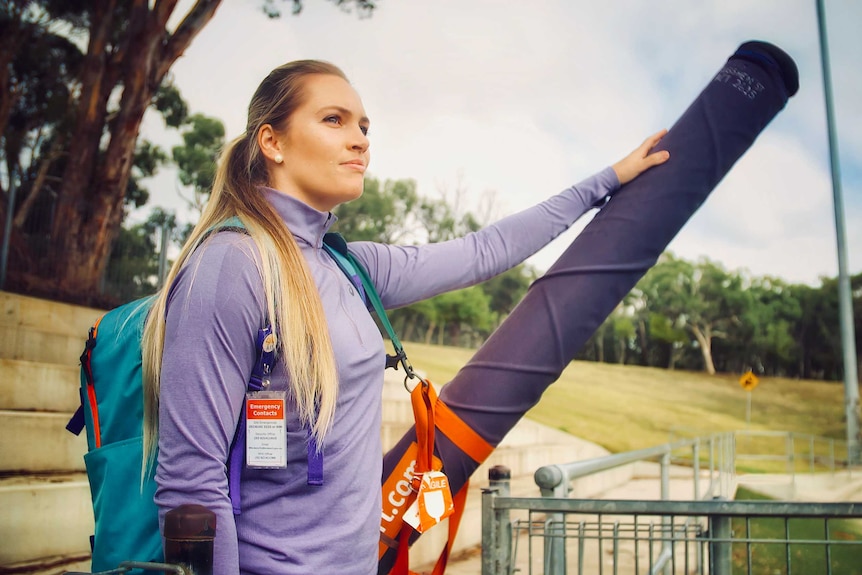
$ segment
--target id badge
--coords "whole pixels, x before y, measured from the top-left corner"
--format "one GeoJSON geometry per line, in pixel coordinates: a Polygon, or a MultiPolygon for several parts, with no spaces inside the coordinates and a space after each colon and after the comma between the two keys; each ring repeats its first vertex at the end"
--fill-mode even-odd
{"type": "Polygon", "coordinates": [[[285,402],[286,394],[282,391],[259,391],[247,393],[246,402],[246,464],[248,468],[265,469],[286,468],[287,462],[286,421],[285,402]]]}

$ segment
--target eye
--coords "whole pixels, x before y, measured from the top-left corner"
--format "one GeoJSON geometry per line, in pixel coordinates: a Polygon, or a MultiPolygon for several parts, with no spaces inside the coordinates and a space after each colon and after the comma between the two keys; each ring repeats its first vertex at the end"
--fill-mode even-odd
{"type": "Polygon", "coordinates": [[[341,117],[335,114],[334,114],[326,116],[323,120],[323,122],[328,123],[339,125],[341,124],[341,117]]]}
{"type": "Polygon", "coordinates": [[[369,130],[369,126],[365,125],[360,125],[360,130],[362,131],[363,135],[366,135],[367,137],[369,130]]]}

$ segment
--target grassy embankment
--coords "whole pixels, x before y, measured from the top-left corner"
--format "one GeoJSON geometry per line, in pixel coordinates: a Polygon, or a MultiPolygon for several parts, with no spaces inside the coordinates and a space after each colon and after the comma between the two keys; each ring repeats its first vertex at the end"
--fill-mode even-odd
{"type": "MultiPolygon", "coordinates": [[[[672,429],[687,429],[687,436],[746,429],[746,392],[738,385],[739,374],[719,374],[711,377],[705,373],[583,362],[573,362],[546,392],[539,404],[527,414],[531,419],[599,444],[615,453],[654,446],[667,442],[672,429]]],[[[752,393],[751,421],[748,429],[788,431],[843,440],[847,437],[844,422],[844,390],[841,382],[824,382],[763,377],[752,393]]],[[[423,371],[439,387],[450,380],[473,354],[473,350],[406,342],[405,348],[414,366],[423,371]]],[[[822,453],[826,447],[818,445],[815,449],[822,453]]],[[[841,457],[844,447],[835,454],[841,457]]]]}

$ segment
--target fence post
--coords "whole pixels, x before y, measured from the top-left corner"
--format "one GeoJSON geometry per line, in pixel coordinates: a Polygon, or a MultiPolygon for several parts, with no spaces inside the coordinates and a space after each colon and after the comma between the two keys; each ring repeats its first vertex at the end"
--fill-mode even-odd
{"type": "Polygon", "coordinates": [[[700,465],[699,460],[700,442],[700,438],[696,438],[692,446],[693,460],[694,489],[693,493],[695,501],[700,499],[700,465]]]}
{"type": "Polygon", "coordinates": [[[496,519],[496,511],[494,507],[494,499],[497,497],[499,488],[492,488],[482,489],[482,575],[501,575],[496,568],[497,566],[494,560],[495,551],[498,545],[497,536],[499,530],[496,519]]]}
{"type": "MultiPolygon", "coordinates": [[[[544,574],[549,575],[564,575],[566,567],[565,532],[565,515],[561,513],[550,513],[547,518],[544,542],[544,574]]],[[[540,488],[542,497],[568,498],[568,476],[558,465],[547,465],[537,470],[534,477],[537,484],[540,488]]]]}
{"type": "MultiPolygon", "coordinates": [[[[663,531],[661,556],[666,563],[663,572],[667,575],[670,573],[670,566],[667,562],[671,556],[673,551],[673,530],[672,517],[663,515],[662,520],[663,531]]],[[[667,501],[670,499],[670,478],[671,448],[668,444],[667,451],[661,456],[661,501],[667,501]]]]}
{"type": "MultiPolygon", "coordinates": [[[[731,527],[731,519],[729,516],[709,515],[709,522],[710,547],[709,555],[710,575],[731,575],[732,569],[732,544],[730,541],[732,532],[731,527]]],[[[724,497],[715,497],[714,500],[724,500],[724,497]]]]}
{"type": "MultiPolygon", "coordinates": [[[[512,533],[510,517],[510,513],[508,509],[495,511],[494,518],[495,532],[493,536],[495,541],[489,550],[489,559],[493,564],[493,574],[507,575],[511,572],[512,544],[512,533]]],[[[498,497],[510,497],[511,470],[507,467],[502,465],[496,465],[488,471],[489,483],[489,488],[495,490],[498,497]]],[[[485,548],[483,544],[483,563],[485,554],[485,548]]]]}

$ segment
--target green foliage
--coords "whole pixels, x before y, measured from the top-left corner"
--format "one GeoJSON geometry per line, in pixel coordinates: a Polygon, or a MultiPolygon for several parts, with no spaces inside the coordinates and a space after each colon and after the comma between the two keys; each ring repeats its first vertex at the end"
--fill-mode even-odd
{"type": "Polygon", "coordinates": [[[333,229],[353,241],[374,241],[384,243],[398,243],[416,232],[415,217],[414,213],[419,201],[415,181],[410,179],[388,180],[382,183],[377,178],[367,177],[364,183],[364,190],[362,196],[356,200],[339,206],[335,212],[339,219],[333,229]]]}
{"type": "Polygon", "coordinates": [[[160,147],[146,140],[139,140],[134,155],[132,172],[127,188],[125,200],[126,204],[132,205],[137,208],[146,204],[149,199],[149,191],[141,185],[140,180],[153,176],[161,166],[168,161],[168,157],[160,147]]]}
{"type": "Polygon", "coordinates": [[[172,157],[179,170],[179,178],[182,184],[191,188],[193,192],[193,198],[187,202],[200,211],[209,195],[215,176],[218,156],[225,143],[225,129],[223,123],[218,119],[194,113],[187,121],[188,126],[182,133],[183,145],[172,148],[172,157]]]}
{"type": "MultiPolygon", "coordinates": [[[[821,287],[790,284],[774,277],[751,277],[746,271],[728,271],[719,264],[704,258],[692,263],[666,252],[625,298],[622,307],[635,328],[635,337],[628,328],[621,334],[617,311],[600,327],[580,354],[578,358],[600,361],[618,361],[624,356],[627,363],[674,368],[709,370],[710,363],[718,372],[741,373],[750,369],[759,375],[833,379],[842,378],[841,353],[836,279],[823,278],[821,287]]],[[[862,307],[862,273],[851,279],[855,309],[857,357],[860,351],[862,321],[858,314],[862,307]]]]}
{"type": "Polygon", "coordinates": [[[175,213],[158,208],[154,208],[145,222],[121,228],[120,236],[115,243],[105,275],[105,290],[118,304],[154,293],[160,285],[160,274],[166,273],[166,269],[160,269],[159,264],[161,252],[179,239],[181,234],[176,232],[177,222],[175,213]],[[167,230],[167,242],[162,246],[163,230],[167,230]]]}
{"type": "Polygon", "coordinates": [[[167,126],[173,128],[178,128],[189,121],[188,114],[189,114],[188,105],[183,99],[178,89],[171,82],[164,82],[158,89],[153,99],[153,107],[160,112],[167,126]]]}
{"type": "Polygon", "coordinates": [[[156,248],[151,227],[147,223],[121,228],[120,236],[115,243],[106,273],[105,284],[106,291],[112,294],[117,299],[117,303],[125,302],[154,293],[158,287],[156,248]]]}
{"type": "MultiPolygon", "coordinates": [[[[373,241],[383,243],[409,243],[424,239],[430,242],[445,241],[482,228],[482,222],[472,213],[459,211],[458,207],[444,198],[432,199],[419,197],[415,181],[407,179],[382,181],[368,176],[365,181],[363,195],[356,200],[339,206],[336,210],[339,220],[333,228],[351,241],[373,241]]],[[[535,274],[529,267],[520,265],[476,287],[436,297],[392,312],[391,319],[402,337],[419,339],[455,345],[475,346],[481,343],[524,295],[535,274]]]]}
{"type": "Polygon", "coordinates": [[[536,278],[537,272],[525,264],[521,264],[483,283],[479,286],[489,298],[489,308],[502,319],[510,313],[526,293],[530,285],[536,278]]]}

